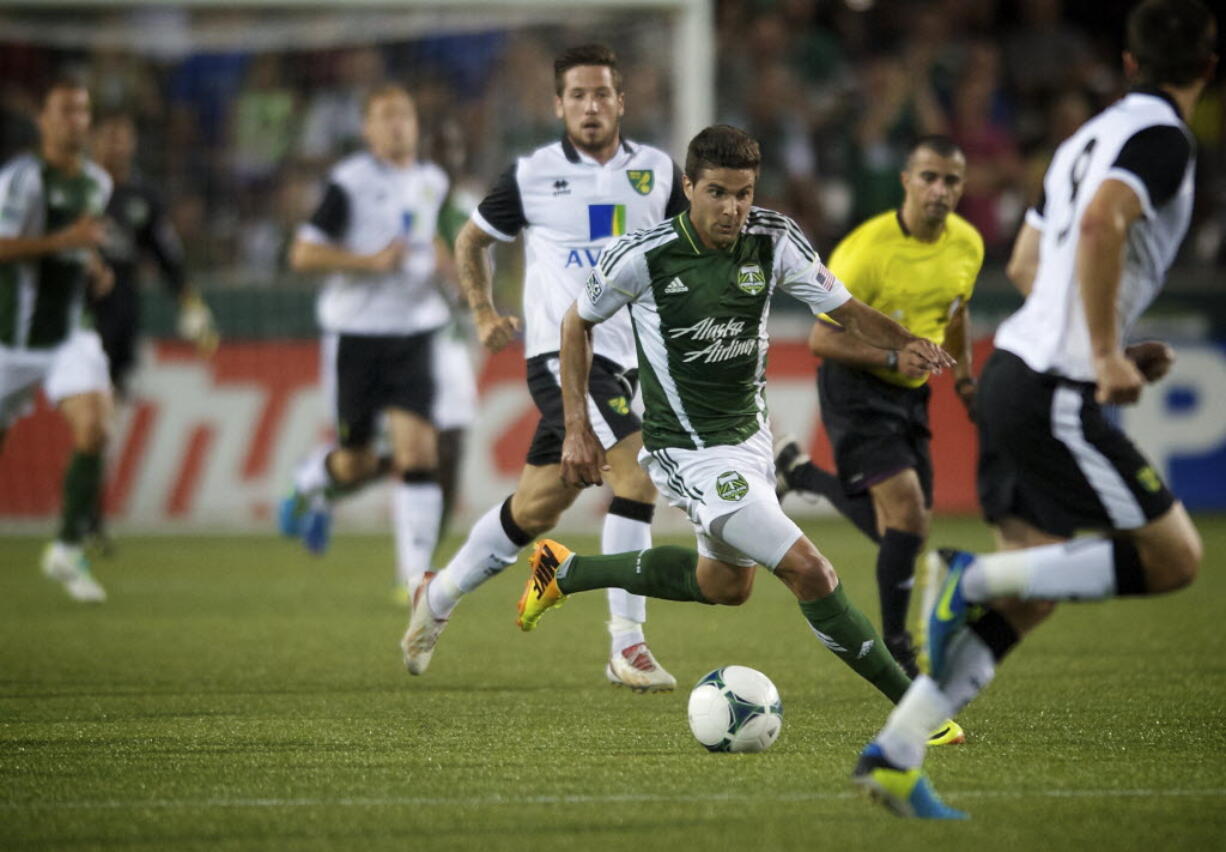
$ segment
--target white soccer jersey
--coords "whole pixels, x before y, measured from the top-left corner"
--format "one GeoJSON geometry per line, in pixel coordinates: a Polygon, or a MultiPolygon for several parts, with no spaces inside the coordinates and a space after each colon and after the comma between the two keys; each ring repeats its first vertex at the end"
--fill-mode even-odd
{"type": "Polygon", "coordinates": [[[1021,309],[999,326],[995,345],[1018,355],[1036,372],[1050,372],[1081,381],[1095,381],[1091,347],[1076,268],[1080,220],[1103,180],[1121,180],[1135,191],[1142,204],[1143,216],[1131,225],[1117,305],[1120,341],[1124,340],[1138,318],[1157,295],[1189,225],[1192,210],[1194,163],[1192,138],[1172,99],[1158,92],[1133,92],[1087,122],[1059,147],[1045,176],[1042,201],[1027,213],[1027,222],[1041,231],[1039,262],[1032,290],[1021,309]]]}
{"type": "MultiPolygon", "coordinates": [[[[490,236],[502,241],[512,241],[522,228],[525,235],[525,266],[523,296],[526,357],[560,350],[560,325],[564,315],[577,298],[606,245],[614,238],[658,223],[688,207],[681,185],[680,172],[667,154],[652,147],[624,141],[616,155],[603,165],[577,150],[567,137],[521,158],[506,171],[472,216],[472,221],[490,236]]],[[[593,330],[593,351],[625,367],[635,366],[637,359],[629,317],[625,311],[593,330]]]]}
{"type": "Polygon", "coordinates": [[[348,157],[333,168],[323,199],[311,219],[300,227],[298,236],[309,242],[334,245],[356,254],[374,254],[399,237],[408,246],[401,268],[382,274],[337,271],[329,274],[317,304],[317,319],[324,331],[355,335],[408,335],[436,329],[451,321],[450,310],[437,285],[435,245],[438,217],[449,190],[448,177],[432,163],[418,162],[400,169],[365,152],[348,157]]]}

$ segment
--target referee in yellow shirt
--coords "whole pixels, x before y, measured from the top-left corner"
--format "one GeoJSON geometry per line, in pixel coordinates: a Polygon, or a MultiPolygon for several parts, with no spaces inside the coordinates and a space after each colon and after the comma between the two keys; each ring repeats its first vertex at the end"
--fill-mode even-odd
{"type": "MultiPolygon", "coordinates": [[[[882,634],[892,655],[912,677],[917,673],[914,647],[905,626],[915,562],[928,534],[932,500],[928,371],[904,353],[871,347],[824,319],[816,323],[809,340],[811,352],[823,359],[817,375],[821,416],[834,450],[837,476],[814,466],[793,437],[782,436],[775,447],[780,496],[790,490],[823,495],[879,545],[876,570],[882,613],[882,634]]],[[[971,224],[953,212],[964,190],[966,162],[962,151],[946,136],[925,136],[911,146],[901,180],[905,197],[900,207],[863,222],[836,247],[827,264],[857,298],[899,322],[911,332],[941,345],[956,358],[956,390],[969,411],[976,391],[971,366],[968,304],[984,257],[983,239],[971,224]]]]}

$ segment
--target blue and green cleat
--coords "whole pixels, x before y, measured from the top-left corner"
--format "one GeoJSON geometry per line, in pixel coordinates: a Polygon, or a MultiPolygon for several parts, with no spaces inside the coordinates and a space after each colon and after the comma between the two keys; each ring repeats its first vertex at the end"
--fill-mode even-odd
{"type": "Polygon", "coordinates": [[[306,499],[295,490],[280,501],[278,508],[278,527],[281,534],[286,537],[295,538],[300,537],[302,530],[302,521],[306,506],[306,499]]]}
{"type": "Polygon", "coordinates": [[[320,555],[326,551],[330,541],[331,522],[332,518],[330,508],[326,501],[316,499],[304,512],[301,523],[301,535],[307,550],[313,554],[320,555]]]}
{"type": "Polygon", "coordinates": [[[900,769],[887,761],[877,743],[870,743],[861,753],[851,779],[870,799],[899,817],[927,819],[962,820],[970,818],[967,814],[944,804],[921,769],[900,769]]]}
{"type": "Polygon", "coordinates": [[[965,571],[974,561],[974,555],[965,551],[942,548],[938,552],[928,554],[928,561],[939,560],[947,566],[947,573],[929,616],[927,632],[928,654],[931,677],[939,681],[944,673],[945,657],[950,641],[965,625],[971,605],[966,599],[962,587],[962,578],[965,571]]]}

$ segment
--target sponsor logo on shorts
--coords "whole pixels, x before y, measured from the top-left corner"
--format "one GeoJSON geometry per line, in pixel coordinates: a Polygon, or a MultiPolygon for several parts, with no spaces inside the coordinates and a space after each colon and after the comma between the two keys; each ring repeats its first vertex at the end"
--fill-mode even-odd
{"type": "Polygon", "coordinates": [[[1137,480],[1145,490],[1152,493],[1156,493],[1161,489],[1162,485],[1161,479],[1152,467],[1147,465],[1139,470],[1136,475],[1137,480]]]}
{"type": "Polygon", "coordinates": [[[727,471],[717,477],[716,489],[720,498],[726,501],[735,502],[742,500],[748,492],[749,488],[747,481],[738,471],[727,471]]]}
{"type": "Polygon", "coordinates": [[[609,408],[616,413],[623,416],[629,414],[629,403],[624,395],[608,399],[609,408]]]}
{"type": "Polygon", "coordinates": [[[740,267],[737,278],[737,287],[751,296],[757,296],[764,290],[766,282],[764,274],[758,264],[747,264],[740,267]]]}

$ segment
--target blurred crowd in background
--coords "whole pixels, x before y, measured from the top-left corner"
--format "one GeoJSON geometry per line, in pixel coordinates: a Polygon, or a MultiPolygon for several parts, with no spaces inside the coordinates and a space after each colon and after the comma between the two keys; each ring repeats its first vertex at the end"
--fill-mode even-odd
{"type": "MultiPolygon", "coordinates": [[[[621,54],[625,77],[627,136],[669,148],[672,131],[672,46],[669,29],[625,15],[609,19],[601,31],[545,25],[392,40],[359,47],[194,50],[178,56],[152,50],[61,48],[6,39],[0,47],[0,152],[6,157],[32,144],[34,101],[39,85],[64,68],[83,73],[91,84],[96,114],[127,112],[139,128],[139,171],[159,187],[188,249],[188,263],[197,282],[264,287],[287,279],[283,255],[294,227],[312,211],[328,165],[361,145],[361,104],[364,93],[387,78],[406,82],[417,97],[425,156],[441,164],[471,205],[515,155],[552,139],[560,129],[553,113],[551,59],[564,45],[604,40],[621,54]]],[[[720,0],[716,5],[717,120],[745,127],[762,142],[764,159],[758,203],[788,212],[800,220],[823,252],[859,221],[898,202],[900,159],[909,141],[924,133],[948,133],[961,145],[969,161],[967,188],[959,211],[981,230],[991,263],[1005,259],[1025,206],[1036,197],[1047,162],[1061,140],[1125,89],[1120,60],[1123,4],[1066,0],[720,0]]],[[[1220,74],[1190,123],[1199,140],[1197,212],[1180,263],[1205,267],[1226,264],[1226,86],[1220,74]]],[[[237,31],[269,11],[226,12],[237,31]]]]}

